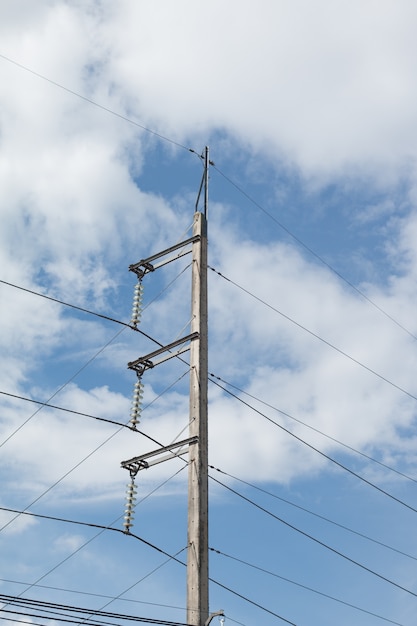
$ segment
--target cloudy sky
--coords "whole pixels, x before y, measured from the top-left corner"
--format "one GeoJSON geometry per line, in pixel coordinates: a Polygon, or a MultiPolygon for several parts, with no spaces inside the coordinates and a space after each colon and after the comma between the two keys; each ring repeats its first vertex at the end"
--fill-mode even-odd
{"type": "Polygon", "coordinates": [[[121,533],[128,473],[119,466],[122,460],[188,436],[188,360],[171,360],[144,374],[144,407],[138,434],[126,428],[135,378],[127,363],[190,332],[190,256],[184,257],[145,277],[141,335],[128,328],[135,278],[128,266],[189,237],[202,173],[201,152],[210,146],[209,261],[209,327],[210,611],[224,610],[226,623],[244,625],[290,623],[299,626],[414,625],[417,599],[416,481],[417,353],[417,81],[415,72],[417,5],[409,0],[317,0],[238,0],[201,2],[157,0],[1,0],[0,5],[0,212],[1,471],[0,519],[2,622],[45,624],[45,618],[11,603],[11,596],[178,623],[185,623],[186,498],[186,462],[174,459],[139,474],[134,537],[121,533]]]}

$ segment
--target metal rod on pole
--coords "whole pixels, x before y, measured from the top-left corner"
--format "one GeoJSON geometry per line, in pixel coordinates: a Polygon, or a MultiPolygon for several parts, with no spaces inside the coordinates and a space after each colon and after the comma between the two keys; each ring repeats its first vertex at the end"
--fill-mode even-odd
{"type": "Polygon", "coordinates": [[[206,145],[204,156],[204,215],[207,221],[208,217],[208,191],[209,171],[209,163],[210,165],[209,156],[209,149],[206,145]]]}
{"type": "Polygon", "coordinates": [[[193,626],[204,626],[209,616],[208,585],[208,433],[207,396],[208,374],[207,275],[207,226],[208,192],[208,147],[205,151],[205,167],[204,178],[205,192],[204,213],[194,212],[193,237],[198,237],[192,245],[192,312],[191,333],[197,332],[199,337],[190,343],[190,418],[189,437],[197,437],[197,444],[190,446],[188,484],[188,546],[187,569],[187,623],[193,626]]]}

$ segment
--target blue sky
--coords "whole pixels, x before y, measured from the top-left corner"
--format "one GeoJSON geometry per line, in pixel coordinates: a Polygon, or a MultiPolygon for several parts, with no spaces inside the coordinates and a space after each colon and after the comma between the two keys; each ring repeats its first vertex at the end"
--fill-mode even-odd
{"type": "MultiPolygon", "coordinates": [[[[0,584],[1,594],[163,620],[185,623],[185,567],[174,559],[186,561],[186,466],[181,460],[161,464],[139,475],[134,538],[99,527],[122,528],[126,474],[119,462],[154,448],[147,435],[166,445],[186,433],[188,422],[188,367],[174,359],[145,374],[145,405],[138,435],[111,422],[128,423],[134,378],[126,363],[152,351],[156,344],[124,326],[35,295],[21,287],[123,322],[129,321],[134,282],[128,266],[189,236],[202,169],[197,154],[210,145],[209,264],[209,359],[209,452],[210,474],[210,609],[225,611],[226,624],[267,625],[289,622],[298,626],[414,624],[417,588],[415,524],[416,440],[416,276],[417,272],[415,23],[417,10],[413,2],[271,1],[190,2],[19,0],[0,6],[1,49],[0,142],[1,231],[0,236],[1,415],[0,584]],[[91,417],[30,404],[28,399],[44,401],[91,417]],[[14,516],[8,509],[36,514],[14,516]]],[[[158,341],[169,343],[186,332],[190,321],[190,259],[186,257],[144,278],[144,310],[140,329],[158,341]]],[[[2,597],[1,622],[21,621],[2,597]]],[[[39,617],[28,616],[29,623],[46,624],[39,617]]]]}

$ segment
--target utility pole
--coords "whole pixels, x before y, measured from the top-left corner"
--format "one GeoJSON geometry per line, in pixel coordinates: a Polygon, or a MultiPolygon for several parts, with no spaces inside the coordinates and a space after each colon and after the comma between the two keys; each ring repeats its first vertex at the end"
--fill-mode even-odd
{"type": "Polygon", "coordinates": [[[189,446],[188,499],[188,548],[187,571],[187,623],[193,626],[203,626],[208,618],[208,436],[207,388],[208,378],[207,270],[207,221],[208,199],[208,172],[209,160],[208,149],[206,146],[204,158],[204,213],[196,211],[194,215],[193,234],[197,239],[192,245],[192,312],[191,332],[197,333],[198,337],[190,345],[190,415],[189,436],[197,438],[197,443],[189,446]]]}
{"type": "Polygon", "coordinates": [[[131,326],[136,329],[140,318],[139,310],[142,294],[142,280],[145,275],[168,263],[191,252],[192,256],[191,285],[191,325],[190,334],[129,363],[128,368],[136,372],[137,378],[134,389],[130,427],[135,430],[139,422],[141,397],[143,393],[142,375],[157,365],[190,350],[190,360],[189,438],[121,462],[122,467],[129,470],[131,481],[128,486],[124,528],[128,535],[133,522],[136,487],[135,480],[137,473],[153,465],[188,453],[188,490],[187,623],[191,626],[204,626],[210,623],[214,615],[223,615],[222,610],[209,616],[208,571],[208,416],[207,403],[208,371],[208,315],[207,292],[207,223],[208,207],[209,151],[207,146],[202,156],[204,170],[195,208],[192,237],[163,251],[129,266],[129,270],[137,275],[138,283],[135,287],[131,326]],[[157,260],[177,251],[177,255],[155,264],[157,260]],[[203,212],[199,211],[199,204],[203,190],[203,212]]]}

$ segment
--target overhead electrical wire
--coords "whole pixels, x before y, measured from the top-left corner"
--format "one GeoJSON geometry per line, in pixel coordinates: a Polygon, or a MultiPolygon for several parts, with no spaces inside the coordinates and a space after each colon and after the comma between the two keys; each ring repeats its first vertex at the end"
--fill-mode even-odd
{"type": "MultiPolygon", "coordinates": [[[[127,326],[133,329],[130,325],[120,322],[125,327],[117,333],[61,386],[33,413],[17,428],[5,439],[0,444],[0,448],[4,445],[14,436],[31,420],[41,411],[43,407],[49,405],[50,401],[55,397],[66,387],[100,354],[124,331],[127,326]]],[[[0,282],[22,290],[41,297],[45,297],[66,306],[74,307],[74,305],[58,300],[13,284],[0,280],[0,282]]],[[[58,484],[77,467],[102,446],[98,446],[94,451],[57,481],[53,485],[34,501],[30,504],[28,508],[36,502],[58,484]]],[[[165,287],[163,291],[170,287],[185,270],[185,268],[165,287]]],[[[161,347],[162,344],[142,331],[138,331],[161,347]]],[[[124,424],[120,429],[105,441],[102,445],[106,443],[122,429],[126,427],[124,424]]],[[[7,524],[0,528],[0,532],[13,521],[11,519],[7,524]]],[[[83,312],[94,314],[93,312],[84,309],[83,312]]],[[[106,316],[104,316],[107,320],[117,321],[106,316]]],[[[96,315],[102,317],[101,313],[96,315]]]]}
{"type": "Polygon", "coordinates": [[[320,336],[307,328],[265,301],[223,274],[209,265],[209,269],[219,276],[262,304],[299,328],[348,359],[365,370],[377,377],[384,382],[388,384],[417,402],[417,396],[406,390],[369,367],[320,336]]]}
{"type": "MultiPolygon", "coordinates": [[[[50,610],[52,614],[64,616],[71,613],[81,615],[86,614],[90,614],[92,610],[88,608],[49,602],[40,600],[19,598],[4,594],[0,594],[0,601],[7,606],[16,606],[20,608],[28,608],[45,611],[50,610]]],[[[160,624],[166,626],[188,626],[182,622],[163,620],[158,620],[151,618],[144,618],[127,614],[115,613],[101,610],[97,610],[96,613],[99,617],[122,620],[129,621],[136,621],[155,624],[160,624]]],[[[92,620],[93,623],[103,623],[101,622],[92,620]]],[[[0,608],[0,611],[4,611],[4,608],[0,608]]],[[[39,617],[37,614],[33,617],[39,617]]],[[[78,621],[81,619],[78,616],[78,621]]]]}
{"type": "MultiPolygon", "coordinates": [[[[285,620],[283,621],[287,621],[289,620],[285,620]]],[[[289,623],[291,623],[290,621],[289,623]]],[[[226,389],[226,391],[227,391],[227,390],[226,389]]],[[[239,594],[238,593],[238,595],[239,595],[239,594]]]]}
{"type": "Polygon", "coordinates": [[[22,64],[3,54],[0,54],[0,58],[54,86],[92,105],[97,108],[130,124],[154,136],[159,139],[169,143],[185,150],[188,152],[195,152],[195,151],[177,141],[165,136],[158,132],[149,128],[144,125],[97,102],[69,88],[22,64]]]}
{"type": "MultiPolygon", "coordinates": [[[[376,303],[338,271],[329,263],[309,246],[298,237],[288,228],[268,211],[247,192],[239,185],[218,168],[213,162],[209,162],[213,169],[250,202],[260,210],[280,228],[290,236],[293,240],[334,273],[340,279],[344,282],[370,304],[386,317],[410,336],[417,340],[417,336],[413,333],[376,303]]],[[[0,54],[0,58],[54,86],[110,114],[160,139],[196,155],[201,158],[197,151],[178,142],[123,115],[57,82],[3,54],[0,54]]]]}
{"type": "Polygon", "coordinates": [[[209,468],[214,470],[236,481],[284,503],[295,508],[324,521],[341,529],[382,547],[412,560],[417,561],[417,557],[409,554],[385,543],[362,533],[327,517],[323,515],[319,514],[280,496],[249,482],[216,467],[209,465],[209,468]]]}
{"type": "MultiPolygon", "coordinates": [[[[128,424],[124,424],[120,422],[106,418],[101,417],[66,408],[51,404],[47,402],[42,401],[11,393],[0,390],[0,394],[11,398],[40,405],[44,408],[48,408],[80,416],[89,418],[106,423],[119,426],[123,428],[129,428],[128,424]]],[[[135,428],[133,432],[139,432],[135,428]]]]}
{"type": "MultiPolygon", "coordinates": [[[[394,497],[390,495],[392,494],[388,494],[388,493],[383,491],[383,493],[384,493],[390,497],[394,497]]],[[[401,501],[397,500],[399,499],[393,498],[400,502],[406,506],[409,506],[407,505],[401,501]]],[[[374,485],[373,485],[370,483],[368,483],[375,487],[378,489],[380,488],[378,488],[374,485]]],[[[39,295],[37,294],[35,293],[35,295],[39,295]]],[[[68,303],[64,303],[62,304],[66,304],[68,303]]],[[[345,468],[343,469],[347,469],[349,468],[345,468]]],[[[86,312],[88,312],[87,309],[86,312]]],[[[107,316],[106,318],[108,319],[107,316]]],[[[368,482],[370,481],[365,481],[368,482]]],[[[213,269],[212,267],[211,269],[213,269]]],[[[252,406],[251,408],[253,408],[252,406]]],[[[360,478],[362,478],[361,476],[360,478]]],[[[215,270],[214,269],[214,271],[215,271],[215,270]]],[[[227,280],[228,280],[228,279],[227,278],[227,280]]],[[[62,302],[61,301],[61,303],[62,303],[62,302]]],[[[217,378],[218,378],[218,377],[217,376],[217,378]]],[[[226,391],[227,391],[227,390],[226,389],[226,391]]],[[[232,395],[233,395],[233,394],[232,393],[232,395]]],[[[238,397],[238,399],[239,399],[239,398],[238,397]]],[[[250,406],[250,405],[249,404],[249,406],[250,406]]],[[[320,451],[319,450],[319,452],[320,452],[320,451]]],[[[332,458],[332,460],[333,460],[333,459],[332,458]]],[[[349,471],[349,470],[348,469],[348,471],[349,471]]],[[[414,510],[414,509],[413,508],[413,510],[414,510]]]]}
{"type": "Polygon", "coordinates": [[[209,547],[209,550],[216,554],[223,556],[231,560],[239,563],[266,574],[272,577],[279,579],[323,597],[331,600],[337,603],[347,606],[365,614],[367,614],[397,626],[405,626],[400,623],[368,610],[318,590],[285,577],[261,567],[248,562],[244,560],[226,553],[216,548],[209,547]]]}
{"type": "MultiPolygon", "coordinates": [[[[90,418],[95,420],[128,429],[135,433],[139,434],[157,444],[163,446],[159,442],[142,431],[136,428],[131,428],[128,423],[124,423],[94,415],[55,405],[42,401],[20,395],[7,392],[0,390],[0,395],[23,401],[40,405],[44,408],[48,408],[76,415],[78,416],[90,418]]],[[[189,370],[187,370],[161,392],[152,400],[147,404],[143,406],[142,411],[147,409],[162,397],[165,393],[171,389],[188,374],[189,370]]]]}
{"type": "MultiPolygon", "coordinates": [[[[223,172],[211,161],[210,164],[216,172],[250,202],[260,210],[280,228],[285,232],[298,244],[329,269],[340,279],[344,282],[370,304],[410,336],[417,340],[417,336],[394,318],[339,272],[329,263],[298,237],[288,228],[268,211],[247,192],[239,185],[223,172]]],[[[54,86],[140,129],[160,139],[196,155],[201,159],[201,155],[195,150],[182,144],[179,142],[143,125],[138,122],[103,105],[53,80],[15,60],[1,53],[0,58],[54,86]]]]}
{"type": "MultiPolygon", "coordinates": [[[[135,125],[143,130],[152,134],[159,138],[174,144],[191,152],[195,152],[194,151],[158,133],[137,123],[132,120],[109,109],[59,84],[18,63],[3,55],[0,55],[0,57],[12,63],[46,81],[96,106],[111,114],[115,115],[123,120],[135,125]]],[[[414,335],[413,335],[393,318],[384,311],[364,294],[353,285],[344,279],[344,277],[337,272],[329,265],[299,240],[287,229],[277,222],[279,226],[283,228],[302,245],[310,252],[326,265],[363,297],[404,330],[416,338],[414,335]]],[[[98,315],[101,317],[117,323],[121,323],[116,320],[98,315]]],[[[243,191],[225,176],[225,178],[231,182],[239,191],[243,191]]],[[[395,385],[400,391],[409,394],[405,391],[395,385]]],[[[243,193],[252,201],[253,201],[244,191],[243,193]]],[[[224,174],[218,170],[221,175],[224,176],[224,174]]],[[[287,620],[283,620],[288,623],[292,623],[287,620]]],[[[269,217],[274,218],[266,212],[269,217]]],[[[75,307],[78,308],[82,310],[80,307],[75,307]]],[[[129,327],[129,324],[125,325],[129,327]]],[[[414,396],[410,396],[416,399],[414,396]]],[[[279,616],[280,619],[284,619],[279,616]]],[[[261,207],[262,210],[265,210],[261,207]]],[[[257,206],[259,206],[256,202],[257,206]]]]}
{"type": "Polygon", "coordinates": [[[384,468],[402,477],[415,483],[417,483],[417,479],[408,475],[389,465],[380,461],[369,455],[339,440],[308,424],[286,412],[264,401],[250,393],[240,388],[234,384],[225,380],[213,373],[209,373],[209,376],[214,379],[219,381],[236,390],[240,393],[273,410],[314,432],[317,433],[339,445],[360,456],[375,463],[384,468]]]}
{"type": "MultiPolygon", "coordinates": [[[[52,297],[0,279],[0,283],[29,293],[52,301],[60,304],[109,321],[122,325],[124,328],[117,333],[77,371],[63,384],[44,402],[40,408],[31,415],[14,431],[4,440],[0,444],[0,448],[11,438],[18,432],[45,406],[71,382],[92,362],[127,328],[129,328],[139,333],[160,347],[164,345],[140,329],[129,324],[116,319],[63,301],[52,297]]],[[[184,272],[190,266],[188,265],[172,280],[161,290],[159,294],[143,307],[143,311],[163,293],[174,284],[174,283],[184,272]]]]}
{"type": "Polygon", "coordinates": [[[372,575],[401,590],[417,598],[417,593],[405,587],[359,562],[308,533],[302,530],[258,504],[249,498],[221,481],[210,475],[210,479],[222,486],[227,490],[236,495],[248,503],[276,520],[284,525],[331,552],[372,575]]]}
{"type": "MultiPolygon", "coordinates": [[[[58,484],[74,470],[82,464],[85,460],[91,456],[110,439],[122,429],[120,427],[119,430],[115,433],[74,467],[70,470],[30,504],[26,507],[25,512],[45,495],[54,487],[58,484]]],[[[39,582],[78,552],[104,531],[102,531],[94,537],[86,542],[45,574],[38,579],[35,584],[39,582]]],[[[147,496],[141,499],[141,503],[143,501],[158,489],[167,483],[172,477],[171,477],[157,487],[147,496]]],[[[20,515],[18,514],[0,528],[0,532],[13,522],[20,515]]],[[[144,409],[154,402],[177,382],[177,381],[168,387],[151,402],[144,409]]],[[[141,434],[150,439],[159,446],[164,445],[153,438],[138,431],[141,434]]],[[[186,464],[173,475],[175,476],[187,466],[187,461],[181,457],[178,457],[186,464]]],[[[187,372],[178,378],[180,381],[187,372]]],[[[124,515],[122,515],[113,522],[114,523],[124,515]]],[[[29,589],[25,589],[22,593],[24,593],[29,589]]]]}
{"type": "MultiPolygon", "coordinates": [[[[114,423],[121,427],[85,457],[62,476],[52,485],[27,506],[25,510],[27,510],[36,503],[67,477],[70,474],[102,447],[123,429],[128,425],[115,422],[114,423]]],[[[188,372],[185,372],[173,383],[167,387],[142,409],[144,410],[159,399],[159,398],[181,380],[188,372]]],[[[163,447],[162,443],[150,436],[140,430],[135,429],[134,431],[153,442],[157,445],[163,447]]],[[[19,516],[17,516],[11,520],[0,528],[0,533],[15,520],[19,516]]],[[[42,406],[52,406],[42,402],[42,406]]],[[[85,414],[80,414],[89,417],[95,417],[85,414]]],[[[182,457],[178,457],[183,461],[186,462],[182,457]]],[[[61,407],[53,407],[58,409],[61,407]]],[[[80,413],[76,412],[74,413],[78,414],[80,413]]]]}
{"type": "Polygon", "coordinates": [[[228,394],[240,402],[248,408],[267,420],[278,428],[309,448],[337,466],[376,490],[401,505],[415,513],[417,513],[417,509],[381,488],[362,476],[320,450],[283,426],[278,423],[274,420],[254,407],[244,400],[232,392],[215,381],[212,382],[222,389],[228,394]]]}
{"type": "MultiPolygon", "coordinates": [[[[50,610],[46,616],[39,615],[39,613],[31,613],[27,611],[23,612],[7,610],[8,609],[0,609],[0,612],[5,612],[8,614],[15,616],[28,617],[32,619],[28,620],[16,619],[16,617],[10,618],[1,618],[19,624],[34,624],[37,626],[43,626],[38,622],[33,622],[33,618],[50,621],[53,620],[54,623],[74,624],[77,625],[81,623],[79,617],[64,617],[65,614],[55,613],[50,610]]],[[[154,624],[162,626],[166,624],[169,626],[177,626],[182,623],[172,622],[167,622],[150,618],[137,617],[137,621],[141,623],[154,624]]],[[[93,626],[119,626],[118,623],[101,620],[91,620],[89,623],[93,626]]],[[[115,618],[118,619],[127,619],[125,618],[115,618]]]]}
{"type": "MultiPolygon", "coordinates": [[[[280,228],[296,241],[297,243],[329,269],[359,295],[400,328],[416,340],[417,336],[410,331],[370,298],[362,291],[347,279],[309,246],[298,237],[288,228],[268,211],[239,185],[218,168],[212,161],[210,163],[213,169],[250,202],[260,210],[280,228]]],[[[138,122],[103,105],[53,80],[15,60],[1,53],[0,58],[54,86],[132,125],[152,135],[161,140],[169,143],[199,156],[198,152],[191,148],[184,145],[179,142],[143,125],[138,122]]]]}
{"type": "MultiPolygon", "coordinates": [[[[98,609],[103,610],[113,602],[122,599],[123,595],[134,588],[142,582],[158,571],[172,560],[171,554],[163,563],[161,563],[152,570],[138,580],[131,584],[116,596],[109,597],[107,602],[98,609]]],[[[171,480],[177,476],[187,466],[183,466],[171,476],[156,487],[149,493],[138,501],[137,506],[142,503],[156,492],[167,484],[171,480]]],[[[178,552],[173,555],[174,558],[178,557],[186,548],[181,548],[178,552]]],[[[124,516],[122,515],[110,525],[112,526],[124,516]]],[[[96,536],[91,539],[93,540],[105,531],[101,530],[96,536]]],[[[91,541],[85,543],[82,547],[88,543],[91,543],[91,541]]]]}
{"type": "MultiPolygon", "coordinates": [[[[17,596],[20,597],[47,577],[51,573],[57,569],[71,558],[104,533],[104,531],[110,528],[114,528],[114,524],[123,518],[123,513],[109,524],[101,529],[98,533],[79,546],[53,567],[49,569],[46,573],[41,576],[34,582],[30,584],[17,596]]],[[[154,488],[154,489],[145,496],[141,498],[138,504],[142,503],[167,484],[171,480],[177,476],[187,466],[183,466],[172,475],[154,488]]],[[[144,577],[119,594],[122,595],[134,587],[151,574],[144,577]]],[[[119,596],[112,598],[112,601],[117,600],[119,596]]],[[[156,571],[163,565],[159,565],[154,571],[156,571]]],[[[183,549],[181,549],[178,553],[182,553],[183,549]]],[[[109,602],[104,606],[107,606],[111,603],[109,602]]]]}
{"type": "MultiPolygon", "coordinates": [[[[384,547],[399,553],[400,554],[416,560],[416,558],[409,555],[383,543],[375,540],[349,528],[306,509],[274,494],[236,477],[222,470],[209,465],[210,469],[214,469],[222,474],[240,482],[270,496],[280,500],[290,505],[302,510],[328,522],[336,525],[363,538],[367,539],[384,547]]],[[[346,602],[329,595],[306,586],[297,582],[267,571],[262,568],[247,563],[242,560],[224,553],[214,548],[209,549],[213,551],[250,566],[270,574],[293,584],[334,600],[363,612],[367,613],[386,621],[395,624],[399,624],[399,623],[361,608],[355,605],[346,602]]],[[[120,600],[123,594],[133,588],[143,580],[171,560],[170,559],[160,565],[144,577],[137,581],[117,596],[115,597],[101,596],[101,594],[89,594],[85,592],[79,592],[71,589],[72,593],[82,593],[86,595],[97,595],[100,597],[105,597],[110,601],[101,608],[103,609],[116,599],[120,600]]],[[[28,586],[28,588],[34,587],[45,587],[37,582],[28,586]]],[[[81,546],[79,549],[84,547],[99,535],[97,535],[81,546]]],[[[142,502],[154,492],[152,492],[140,500],[142,502]]],[[[60,565],[70,558],[68,557],[58,565],[60,565]]],[[[39,580],[41,580],[53,570],[51,570],[39,580]]],[[[125,600],[128,601],[137,602],[134,600],[125,600]]],[[[101,530],[99,534],[105,531],[101,530]]],[[[18,581],[10,581],[15,583],[18,581]]],[[[156,488],[161,488],[161,485],[156,488]]],[[[52,569],[56,569],[57,566],[52,569]]],[[[71,553],[70,557],[73,556],[71,553]]]]}
{"type": "Polygon", "coordinates": [[[105,441],[104,441],[91,452],[81,460],[57,480],[41,494],[37,497],[26,507],[24,511],[17,512],[16,516],[4,524],[0,528],[0,533],[11,524],[15,521],[20,514],[27,513],[28,509],[36,503],[54,488],[59,484],[70,474],[102,447],[117,434],[123,429],[121,428],[111,434],[105,441]]]}
{"type": "MultiPolygon", "coordinates": [[[[5,285],[51,301],[56,303],[93,316],[121,325],[126,328],[129,328],[140,334],[146,338],[160,346],[163,346],[158,341],[139,328],[110,316],[76,305],[34,290],[29,289],[19,285],[0,279],[0,283],[5,285]]],[[[171,286],[186,270],[191,265],[187,265],[182,271],[178,273],[176,277],[169,283],[149,302],[142,308],[144,310],[171,286]]]]}
{"type": "MultiPolygon", "coordinates": [[[[121,529],[116,528],[93,523],[78,521],[59,517],[25,511],[19,511],[15,509],[0,506],[0,510],[10,512],[17,513],[42,519],[66,523],[112,531],[120,533],[138,540],[145,545],[168,557],[172,560],[186,567],[186,563],[162,549],[132,532],[126,533],[121,529]]],[[[297,625],[274,612],[259,604],[216,580],[209,578],[210,581],[238,597],[268,613],[293,626],[297,626],[297,625]]]]}
{"type": "MultiPolygon", "coordinates": [[[[417,597],[417,594],[369,568],[328,545],[296,527],[262,507],[245,496],[212,476],[210,478],[257,508],[281,522],[285,525],[293,529],[322,546],[370,573],[404,591],[417,597]]],[[[82,525],[105,530],[109,530],[119,532],[123,532],[121,529],[84,522],[77,521],[64,518],[25,511],[20,511],[5,507],[0,507],[0,510],[56,521],[82,525]]],[[[172,556],[157,548],[145,540],[132,533],[129,533],[141,541],[163,553],[167,556],[172,556]]],[[[210,465],[210,468],[227,475],[228,474],[210,465]]],[[[174,558],[178,563],[185,564],[179,560],[174,558]]]]}
{"type": "MultiPolygon", "coordinates": [[[[369,371],[412,398],[417,400],[417,398],[396,385],[391,381],[371,370],[365,365],[337,348],[319,336],[312,332],[256,296],[221,273],[209,265],[210,269],[224,279],[256,299],[266,306],[270,308],[315,337],[354,362],[369,371]]],[[[255,397],[230,383],[223,381],[228,385],[235,388],[240,392],[250,397],[295,421],[354,452],[412,481],[417,482],[417,479],[411,477],[336,439],[327,434],[320,431],[285,412],[255,397]]],[[[32,290],[27,289],[15,284],[0,280],[0,282],[12,287],[26,291],[32,294],[52,300],[62,305],[77,309],[85,313],[100,317],[128,327],[140,333],[160,347],[164,347],[162,343],[137,328],[135,328],[126,323],[106,315],[100,314],[88,309],[79,307],[63,301],[32,290]]],[[[9,395],[13,397],[13,394],[0,391],[0,394],[9,395]]],[[[213,377],[222,381],[222,379],[214,374],[209,374],[213,377]]],[[[178,278],[189,265],[174,279],[178,278]]],[[[44,406],[51,406],[47,401],[44,406]]],[[[58,410],[65,410],[55,406],[58,410]]],[[[185,362],[182,358],[178,357],[181,361],[185,362]]],[[[173,280],[167,287],[171,286],[173,280]]],[[[154,302],[155,298],[150,302],[154,302]]],[[[20,399],[24,399],[20,395],[20,399]]]]}
{"type": "MultiPolygon", "coordinates": [[[[103,605],[99,609],[99,611],[102,611],[111,604],[116,601],[120,601],[123,595],[134,588],[138,585],[161,569],[166,565],[172,561],[171,556],[163,562],[158,565],[145,575],[140,578],[139,580],[132,584],[121,592],[116,596],[111,598],[103,605]]],[[[181,553],[187,549],[186,547],[181,549],[172,556],[178,557],[181,553]]],[[[83,623],[91,621],[86,617],[82,622],[83,623]]],[[[95,611],[90,615],[94,615],[97,613],[95,611]]]]}
{"type": "Polygon", "coordinates": [[[340,279],[371,305],[406,333],[414,339],[417,339],[417,336],[413,333],[376,303],[357,287],[339,272],[329,263],[298,237],[289,229],[269,212],[234,181],[225,174],[213,163],[211,167],[242,195],[274,222],[298,244],[325,266],[340,279]]]}
{"type": "MultiPolygon", "coordinates": [[[[257,508],[310,539],[347,560],[353,564],[358,566],[388,583],[416,597],[417,595],[411,591],[347,556],[317,539],[285,521],[225,484],[211,476],[210,478],[257,508]]],[[[113,531],[125,534],[121,529],[87,522],[83,522],[59,517],[23,511],[22,514],[32,516],[38,518],[67,523],[113,531]]],[[[270,610],[214,579],[210,577],[210,581],[254,605],[288,623],[294,624],[270,610]]],[[[133,533],[128,534],[132,536],[148,546],[167,556],[172,560],[184,566],[187,564],[144,539],[133,533]]],[[[0,507],[0,510],[8,512],[19,512],[15,510],[5,507],[0,507]]],[[[36,582],[33,586],[37,586],[36,582]]]]}
{"type": "MultiPolygon", "coordinates": [[[[113,600],[113,596],[97,593],[89,592],[79,589],[71,589],[49,585],[33,584],[32,587],[52,591],[56,591],[69,594],[79,595],[109,600],[113,600]]],[[[173,605],[160,604],[132,598],[128,598],[118,597],[118,601],[136,604],[142,604],[165,608],[182,610],[185,608],[173,605]]],[[[16,585],[29,586],[32,584],[24,581],[18,581],[4,578],[0,578],[0,582],[16,585]]]]}
{"type": "Polygon", "coordinates": [[[42,410],[43,406],[46,405],[64,389],[92,362],[125,330],[121,329],[103,346],[81,367],[68,379],[45,401],[44,405],[40,406],[37,410],[33,413],[21,424],[0,443],[0,448],[4,445],[13,437],[30,421],[42,410]]]}
{"type": "MultiPolygon", "coordinates": [[[[223,278],[229,282],[231,282],[235,285],[242,289],[247,293],[253,297],[255,297],[257,300],[258,298],[246,290],[236,283],[235,283],[213,268],[211,267],[209,268],[218,274],[223,278]]],[[[371,459],[378,463],[382,465],[383,465],[389,469],[407,477],[405,474],[403,474],[397,470],[393,469],[395,468],[390,468],[384,464],[381,464],[380,462],[373,459],[371,459]]],[[[58,302],[61,304],[68,306],[73,306],[68,303],[54,299],[53,300],[58,302]]],[[[278,410],[279,412],[284,414],[293,419],[296,419],[291,416],[287,414],[282,411],[280,411],[274,407],[274,410],[278,410]]],[[[30,293],[37,295],[43,296],[43,294],[40,294],[36,292],[30,290],[30,293]]],[[[86,309],[83,309],[84,312],[89,313],[95,314],[95,313],[86,309]]],[[[107,316],[103,316],[106,318],[104,319],[108,319],[112,321],[118,321],[111,318],[107,316]]],[[[151,338],[149,339],[151,339],[156,343],[159,345],[163,345],[161,343],[151,338]]],[[[15,287],[20,288],[19,286],[11,284],[12,283],[6,283],[9,284],[11,286],[15,287]]],[[[367,369],[369,369],[368,368],[359,362],[355,360],[355,361],[367,369]]],[[[386,492],[385,493],[382,489],[382,492],[391,497],[394,497],[392,496],[386,492]]],[[[270,306],[262,300],[260,301],[267,306],[270,306]]],[[[319,337],[313,333],[316,337],[323,341],[325,341],[326,340],[323,340],[319,337]]],[[[401,501],[397,500],[406,506],[409,506],[407,505],[401,501]]],[[[396,386],[395,384],[390,382],[391,381],[386,381],[390,383],[390,384],[394,384],[394,386],[396,386]]],[[[334,348],[335,347],[330,344],[329,343],[330,347],[334,348]]],[[[338,442],[339,443],[342,445],[346,445],[344,443],[338,442]]],[[[409,477],[408,478],[411,480],[416,480],[409,477]]],[[[370,482],[365,479],[362,479],[366,481],[364,482],[370,482]]],[[[349,357],[347,358],[352,358],[348,356],[350,355],[344,355],[349,357]]],[[[218,377],[215,377],[220,380],[222,380],[218,377]]],[[[46,407],[48,403],[45,403],[45,405],[46,407]]],[[[364,455],[368,457],[366,458],[371,458],[366,455],[364,455]]],[[[346,468],[344,468],[344,466],[340,466],[343,467],[344,469],[348,469],[346,468]]],[[[289,317],[290,321],[293,321],[289,317]]],[[[127,427],[127,425],[122,426],[125,427],[127,427]]],[[[0,282],[4,282],[5,281],[0,281],[0,282]]],[[[297,322],[293,322],[296,323],[298,326],[297,322]]],[[[212,376],[215,376],[213,373],[212,376]]],[[[281,314],[278,310],[277,312],[278,312],[281,314]]],[[[384,380],[388,380],[386,379],[384,378],[384,380]]],[[[362,454],[363,456],[363,453],[359,453],[362,454]]],[[[374,486],[375,488],[375,485],[371,485],[374,486]]],[[[24,289],[25,291],[27,290],[25,289],[24,289]]],[[[101,316],[101,314],[98,315],[101,316]]],[[[336,350],[338,349],[336,348],[335,348],[336,350]]],[[[323,435],[326,436],[328,435],[323,435]]],[[[275,308],[274,310],[276,310],[275,308]]],[[[328,342],[324,342],[326,343],[328,342]]],[[[226,389],[225,391],[227,391],[226,389]]],[[[407,393],[406,391],[405,393],[407,393]]],[[[248,395],[250,395],[249,393],[248,395]]],[[[408,395],[410,395],[409,393],[408,395]]],[[[260,402],[262,402],[261,400],[260,402]]],[[[250,406],[249,404],[248,406],[250,406]]],[[[323,434],[322,432],[321,434],[323,434]]],[[[0,445],[2,445],[1,443],[0,445]]],[[[351,447],[350,449],[352,449],[351,447]]],[[[370,484],[372,483],[368,483],[370,484]]]]}

